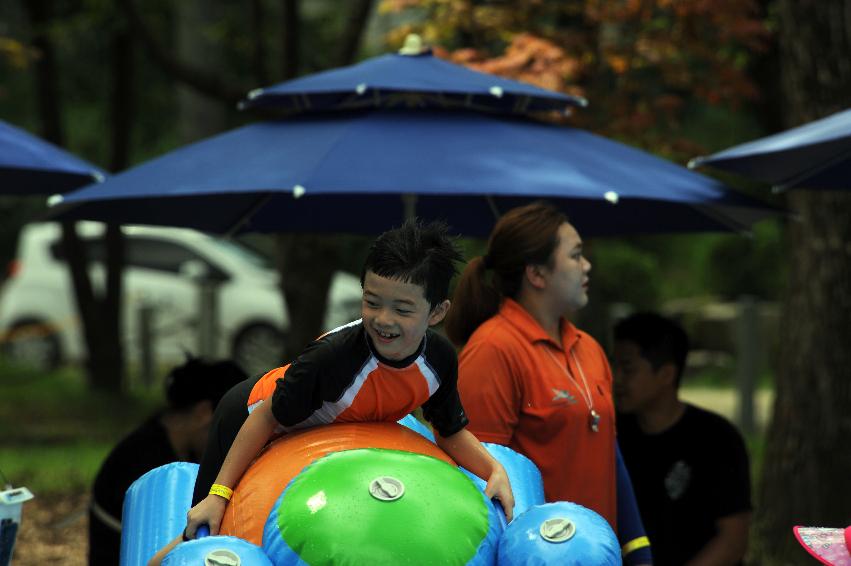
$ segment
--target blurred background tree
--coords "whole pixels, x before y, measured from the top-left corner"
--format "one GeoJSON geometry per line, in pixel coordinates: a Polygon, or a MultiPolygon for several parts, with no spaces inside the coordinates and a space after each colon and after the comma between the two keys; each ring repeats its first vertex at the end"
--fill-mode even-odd
{"type": "MultiPolygon", "coordinates": [[[[851,522],[851,490],[846,488],[851,472],[851,392],[849,339],[851,330],[851,191],[791,190],[787,201],[797,220],[789,226],[788,243],[784,250],[789,262],[789,284],[784,303],[774,414],[766,439],[765,460],[771,464],[763,468],[756,525],[757,553],[769,563],[790,564],[803,554],[789,535],[789,524],[845,526],[851,522]]],[[[783,125],[790,128],[847,108],[851,89],[851,28],[847,24],[851,6],[850,0],[780,0],[775,6],[777,13],[783,125]]]]}
{"type": "MultiPolygon", "coordinates": [[[[19,0],[0,3],[0,118],[26,128],[113,172],[199,138],[256,118],[236,111],[234,103],[251,89],[399,48],[407,32],[418,31],[439,55],[477,69],[588,97],[590,106],[558,119],[645,149],[679,162],[823,115],[848,103],[848,29],[838,24],[849,10],[849,0],[569,0],[362,0],[343,2],[328,0],[187,0],[181,3],[167,0],[19,0]]],[[[749,240],[736,235],[700,235],[597,239],[591,243],[592,300],[580,323],[604,340],[612,303],[626,303],[632,308],[660,308],[686,296],[731,300],[745,293],[764,300],[787,299],[782,367],[768,456],[777,464],[767,468],[760,505],[760,540],[771,541],[764,552],[780,562],[792,543],[786,524],[794,520],[842,524],[851,503],[834,492],[849,475],[848,452],[830,455],[838,439],[851,437],[847,404],[851,382],[847,381],[848,301],[847,244],[848,207],[841,195],[798,195],[791,199],[807,230],[792,232],[784,222],[763,223],[749,240]],[[801,479],[814,488],[789,489],[801,479]],[[793,284],[786,296],[787,273],[793,284]]],[[[295,332],[286,348],[292,353],[317,334],[330,272],[336,265],[357,271],[367,239],[290,234],[273,240],[255,237],[281,264],[295,332]]],[[[0,260],[5,265],[13,254],[17,229],[44,210],[43,198],[0,198],[0,260]]],[[[96,387],[117,390],[123,369],[109,373],[90,381],[96,387]]],[[[765,196],[764,189],[730,179],[744,191],[765,196]]],[[[470,255],[481,249],[481,242],[464,242],[470,255]]],[[[117,337],[92,338],[108,346],[117,337]]]]}
{"type": "MultiPolygon", "coordinates": [[[[771,96],[760,98],[760,88],[770,91],[773,85],[761,80],[775,53],[768,2],[554,1],[501,2],[462,0],[399,0],[350,2],[282,0],[254,0],[248,4],[225,0],[206,2],[59,0],[4,3],[0,8],[6,41],[0,71],[0,111],[7,120],[42,134],[60,131],[62,146],[114,172],[207,135],[257,118],[236,111],[234,103],[252,88],[354,61],[359,57],[396,49],[409,31],[418,31],[444,57],[482,70],[589,97],[591,105],[569,117],[554,117],[680,161],[762,133],[776,123],[771,96]],[[36,86],[38,76],[51,76],[54,92],[36,86]],[[49,51],[54,62],[49,74],[40,69],[49,51]],[[33,22],[33,6],[40,8],[40,22],[33,22]],[[40,91],[62,94],[38,96],[40,91]]],[[[607,305],[619,301],[640,308],[657,308],[668,300],[692,293],[731,299],[744,292],[776,300],[784,280],[766,275],[782,271],[782,228],[757,229],[753,240],[727,235],[601,239],[593,243],[594,277],[592,308],[583,314],[585,324],[599,337],[607,331],[607,305]],[[752,252],[759,249],[758,269],[752,252]]],[[[365,240],[286,234],[268,246],[288,277],[283,279],[295,330],[287,349],[294,352],[317,334],[331,268],[361,256],[365,240]],[[309,250],[312,263],[298,256],[309,250]]],[[[0,201],[4,237],[0,252],[5,263],[12,255],[15,230],[42,209],[41,199],[7,199],[0,201]]]]}
{"type": "MultiPolygon", "coordinates": [[[[776,64],[770,2],[637,0],[607,1],[602,0],[503,2],[463,0],[382,0],[378,12],[398,18],[400,23],[386,35],[389,47],[397,48],[408,33],[420,33],[440,57],[480,70],[589,98],[590,105],[567,116],[550,116],[552,120],[582,127],[682,163],[695,155],[704,154],[759,135],[779,123],[774,97],[761,95],[773,90],[775,78],[764,69],[776,64]]],[[[780,252],[783,230],[779,223],[763,223],[749,239],[736,235],[698,235],[595,239],[590,248],[593,268],[590,305],[580,313],[580,323],[605,343],[611,323],[609,305],[621,302],[635,309],[657,309],[673,298],[698,295],[733,301],[744,293],[765,300],[778,300],[785,285],[784,262],[780,252]]],[[[765,189],[739,184],[740,189],[765,199],[765,189]]]]}
{"type": "MultiPolygon", "coordinates": [[[[371,0],[348,2],[342,11],[336,2],[253,1],[245,11],[245,3],[229,1],[197,2],[119,2],[35,0],[0,5],[0,37],[4,37],[0,74],[0,112],[3,117],[113,172],[253,118],[236,111],[235,103],[254,87],[354,61],[373,4],[371,0]]],[[[340,247],[324,236],[290,235],[277,239],[276,255],[287,276],[282,281],[293,331],[282,349],[282,360],[318,335],[332,272],[344,261],[340,254],[363,246],[363,239],[353,239],[340,247]],[[310,252],[310,261],[305,261],[304,250],[310,252]]],[[[66,232],[78,303],[89,352],[89,383],[96,388],[120,393],[125,369],[120,338],[121,254],[112,254],[107,268],[110,284],[103,294],[93,290],[86,274],[84,257],[69,228],[66,232]]],[[[0,200],[4,234],[0,257],[5,265],[12,258],[17,230],[44,210],[43,198],[0,200]]],[[[111,229],[112,248],[120,251],[120,232],[111,229]]]]}

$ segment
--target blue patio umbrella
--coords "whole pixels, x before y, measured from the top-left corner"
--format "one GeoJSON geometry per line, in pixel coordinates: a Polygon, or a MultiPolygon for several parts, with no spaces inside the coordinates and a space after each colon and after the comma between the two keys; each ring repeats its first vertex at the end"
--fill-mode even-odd
{"type": "Polygon", "coordinates": [[[851,189],[851,108],[798,127],[736,146],[706,157],[695,158],[690,162],[689,167],[709,166],[731,172],[769,184],[777,191],[793,188],[832,189],[851,189]]]}
{"type": "Polygon", "coordinates": [[[62,193],[104,179],[104,174],[100,169],[41,139],[21,129],[0,120],[0,194],[14,194],[25,195],[62,193]]]}
{"type": "Polygon", "coordinates": [[[333,69],[252,91],[241,104],[242,108],[271,107],[288,112],[361,109],[382,107],[463,108],[507,114],[566,109],[571,106],[584,106],[588,103],[582,98],[540,88],[529,84],[475,71],[434,57],[430,50],[421,50],[418,45],[407,45],[400,54],[391,54],[375,57],[350,66],[333,69]]]}
{"type": "Polygon", "coordinates": [[[378,233],[398,223],[414,208],[418,217],[445,219],[455,230],[470,235],[487,235],[500,212],[541,197],[563,206],[582,234],[592,235],[742,229],[775,211],[727,190],[720,183],[650,154],[581,130],[473,112],[429,110],[376,110],[311,116],[253,124],[192,144],[68,195],[54,208],[53,217],[181,226],[221,233],[237,231],[378,233]]]}

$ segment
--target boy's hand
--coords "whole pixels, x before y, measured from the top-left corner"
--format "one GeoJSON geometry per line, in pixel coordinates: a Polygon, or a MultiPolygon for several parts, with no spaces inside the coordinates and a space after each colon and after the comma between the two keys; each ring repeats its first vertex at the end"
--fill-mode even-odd
{"type": "Polygon", "coordinates": [[[498,500],[504,511],[507,521],[510,522],[513,518],[514,496],[507,475],[503,467],[500,464],[488,478],[485,493],[490,498],[494,498],[498,500]]]}
{"type": "Polygon", "coordinates": [[[511,521],[513,517],[514,498],[508,477],[504,468],[465,427],[452,435],[444,438],[436,431],[435,436],[436,444],[448,454],[456,463],[482,479],[488,478],[484,494],[489,498],[494,498],[498,499],[504,511],[507,521],[511,521]]]}
{"type": "Polygon", "coordinates": [[[208,524],[210,531],[210,535],[217,535],[219,530],[228,501],[223,498],[216,495],[209,495],[188,512],[187,517],[187,525],[184,532],[185,536],[190,539],[194,539],[199,525],[208,524]]]}

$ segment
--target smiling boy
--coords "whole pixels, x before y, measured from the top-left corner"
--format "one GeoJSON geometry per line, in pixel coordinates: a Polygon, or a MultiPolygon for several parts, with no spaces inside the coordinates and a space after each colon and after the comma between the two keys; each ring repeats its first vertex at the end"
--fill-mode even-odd
{"type": "MultiPolygon", "coordinates": [[[[232,390],[234,399],[224,403],[226,414],[218,415],[223,426],[216,428],[199,471],[193,502],[184,536],[192,539],[198,526],[208,523],[211,534],[217,534],[230,492],[256,456],[274,435],[325,424],[348,422],[395,422],[421,405],[426,419],[434,426],[436,442],[455,462],[487,481],[486,494],[499,499],[510,521],[514,498],[504,469],[466,429],[467,420],[457,392],[457,358],[452,344],[429,328],[441,322],[450,307],[448,288],[461,257],[442,224],[425,225],[410,220],[401,227],[380,235],[372,245],[362,272],[363,299],[361,319],[327,333],[308,346],[296,360],[232,390]]],[[[155,564],[178,541],[174,541],[150,563],[155,564]]]]}

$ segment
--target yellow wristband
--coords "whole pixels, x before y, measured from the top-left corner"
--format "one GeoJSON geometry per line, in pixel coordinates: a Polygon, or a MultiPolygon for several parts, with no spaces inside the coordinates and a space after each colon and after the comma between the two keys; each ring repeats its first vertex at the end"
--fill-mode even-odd
{"type": "Polygon", "coordinates": [[[233,494],[233,490],[226,486],[218,484],[213,484],[210,489],[209,494],[214,495],[221,497],[228,501],[230,501],[233,494]]]}
{"type": "Polygon", "coordinates": [[[647,536],[641,536],[630,541],[622,546],[622,555],[625,556],[630,553],[638,549],[650,546],[650,542],[647,536]]]}

